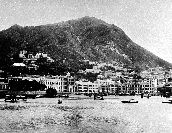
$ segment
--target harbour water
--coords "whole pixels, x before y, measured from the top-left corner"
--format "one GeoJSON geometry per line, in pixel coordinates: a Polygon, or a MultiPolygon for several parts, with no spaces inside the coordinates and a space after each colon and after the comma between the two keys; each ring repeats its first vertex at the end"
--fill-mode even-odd
{"type": "Polygon", "coordinates": [[[145,97],[143,99],[139,96],[110,96],[104,97],[104,100],[94,100],[85,96],[74,96],[68,99],[63,99],[63,104],[57,104],[59,98],[47,98],[29,99],[25,102],[21,101],[17,103],[6,103],[0,98],[0,133],[7,132],[11,133],[16,132],[37,132],[46,133],[50,132],[59,133],[172,133],[172,104],[162,103],[162,101],[167,101],[168,99],[163,97],[155,96],[150,97],[149,99],[145,97]],[[140,102],[131,104],[121,103],[121,100],[131,99],[129,98],[133,98],[140,102]]]}

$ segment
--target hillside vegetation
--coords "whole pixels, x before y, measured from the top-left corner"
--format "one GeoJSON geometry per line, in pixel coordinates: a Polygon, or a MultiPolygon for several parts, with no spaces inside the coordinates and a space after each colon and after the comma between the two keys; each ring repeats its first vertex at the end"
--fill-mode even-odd
{"type": "Polygon", "coordinates": [[[33,53],[40,52],[46,53],[57,62],[62,63],[62,60],[66,60],[64,65],[68,67],[73,67],[80,68],[80,60],[86,59],[91,61],[102,62],[107,62],[114,63],[120,65],[140,67],[140,68],[144,69],[148,67],[162,66],[167,68],[172,66],[171,64],[161,59],[145,49],[135,43],[125,34],[123,30],[116,26],[112,24],[112,25],[100,20],[93,17],[85,17],[75,20],[71,20],[64,22],[53,24],[37,26],[30,26],[22,27],[18,25],[15,25],[6,30],[0,31],[0,65],[1,69],[5,68],[11,65],[10,58],[19,53],[20,50],[26,50],[33,53]]]}

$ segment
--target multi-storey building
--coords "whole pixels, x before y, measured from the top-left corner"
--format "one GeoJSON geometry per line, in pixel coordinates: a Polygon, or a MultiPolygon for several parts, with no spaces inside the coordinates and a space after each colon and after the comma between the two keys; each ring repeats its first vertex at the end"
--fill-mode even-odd
{"type": "Polygon", "coordinates": [[[41,82],[47,86],[47,88],[45,89],[51,88],[56,89],[58,93],[59,92],[63,92],[64,90],[63,81],[58,77],[42,77],[41,80],[41,82]]]}
{"type": "Polygon", "coordinates": [[[127,94],[128,92],[127,88],[127,84],[125,83],[119,83],[117,84],[116,85],[116,93],[119,94],[127,94]]]}
{"type": "Polygon", "coordinates": [[[127,94],[132,94],[132,93],[136,94],[140,94],[142,92],[140,83],[138,82],[130,82],[132,83],[128,83],[127,86],[127,94]]]}
{"type": "Polygon", "coordinates": [[[97,83],[93,83],[89,81],[77,81],[75,82],[76,86],[76,92],[85,93],[95,93],[93,92],[97,93],[99,89],[99,85],[97,83]]]}
{"type": "Polygon", "coordinates": [[[75,92],[75,86],[74,88],[75,82],[75,78],[71,76],[70,76],[69,72],[66,76],[42,76],[34,75],[25,77],[19,76],[21,77],[10,77],[8,78],[8,82],[10,82],[10,80],[16,81],[16,82],[24,80],[35,81],[36,81],[41,84],[45,84],[46,86],[45,90],[49,89],[47,88],[52,88],[58,90],[56,91],[60,93],[63,92],[75,92]]]}
{"type": "Polygon", "coordinates": [[[8,83],[0,82],[0,90],[6,90],[10,87],[8,87],[8,83]]]}
{"type": "Polygon", "coordinates": [[[142,80],[141,85],[141,90],[142,92],[146,92],[152,94],[156,93],[157,91],[157,79],[150,78],[146,78],[142,80]]]}
{"type": "Polygon", "coordinates": [[[4,71],[0,70],[0,90],[5,90],[9,89],[8,85],[7,80],[4,76],[4,71]]]}
{"type": "Polygon", "coordinates": [[[75,78],[69,75],[71,74],[69,73],[68,72],[66,76],[47,76],[41,77],[41,83],[45,84],[47,86],[47,90],[49,88],[53,88],[57,90],[57,92],[75,92],[75,78]]]}
{"type": "Polygon", "coordinates": [[[99,92],[112,93],[116,93],[117,86],[116,85],[115,81],[109,80],[110,79],[103,80],[97,79],[94,83],[89,81],[76,81],[76,87],[78,92],[91,92],[91,93],[95,92],[95,93],[99,92]]]}
{"type": "Polygon", "coordinates": [[[117,82],[115,81],[113,81],[109,79],[106,79],[102,80],[98,79],[95,81],[96,85],[97,83],[101,91],[108,93],[112,93],[110,94],[115,93],[116,93],[117,86],[117,82]]]}

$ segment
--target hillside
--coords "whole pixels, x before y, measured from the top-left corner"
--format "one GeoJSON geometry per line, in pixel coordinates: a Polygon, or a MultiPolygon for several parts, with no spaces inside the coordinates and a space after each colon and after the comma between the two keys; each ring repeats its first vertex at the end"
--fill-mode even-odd
{"type": "Polygon", "coordinates": [[[123,30],[116,26],[112,24],[112,25],[100,20],[93,17],[85,17],[75,20],[71,20],[55,24],[51,24],[38,26],[30,26],[22,27],[18,25],[15,25],[6,30],[0,31],[0,67],[6,67],[9,63],[10,58],[21,50],[25,49],[26,50],[34,53],[39,52],[46,52],[56,61],[60,62],[64,59],[66,59],[66,65],[72,67],[79,67],[79,60],[87,59],[91,61],[104,62],[111,62],[122,65],[131,66],[138,66],[143,69],[147,67],[151,67],[160,66],[168,68],[172,66],[171,64],[161,59],[145,49],[135,43],[125,34],[123,30]]]}

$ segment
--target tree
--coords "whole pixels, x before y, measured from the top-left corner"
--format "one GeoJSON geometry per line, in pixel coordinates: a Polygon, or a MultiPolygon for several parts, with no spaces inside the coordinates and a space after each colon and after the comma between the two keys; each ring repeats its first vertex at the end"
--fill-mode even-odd
{"type": "Polygon", "coordinates": [[[55,97],[57,94],[57,90],[52,88],[48,88],[46,91],[46,96],[49,97],[55,97]]]}
{"type": "Polygon", "coordinates": [[[23,61],[23,59],[19,57],[19,56],[18,52],[17,54],[14,54],[13,57],[13,62],[20,63],[24,62],[23,61]]]}
{"type": "Polygon", "coordinates": [[[40,66],[39,67],[38,70],[38,74],[40,74],[45,75],[49,73],[49,69],[50,63],[46,60],[48,59],[42,56],[39,57],[41,58],[37,59],[36,65],[40,66]]]}
{"type": "Polygon", "coordinates": [[[89,80],[89,81],[93,82],[97,80],[97,75],[100,73],[93,73],[89,72],[85,74],[84,77],[84,78],[89,80]]]}
{"type": "Polygon", "coordinates": [[[10,89],[14,91],[34,91],[43,90],[47,87],[45,85],[38,83],[35,79],[34,81],[22,80],[18,81],[10,80],[9,85],[10,89]]]}

